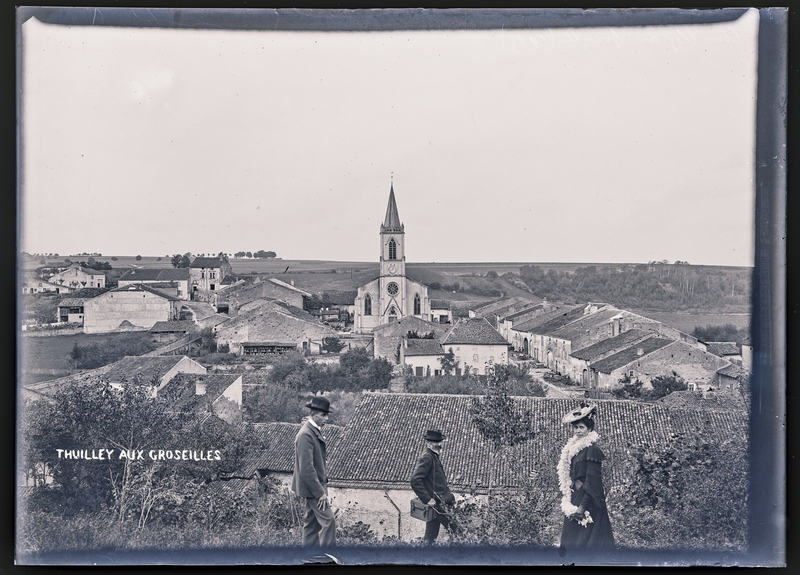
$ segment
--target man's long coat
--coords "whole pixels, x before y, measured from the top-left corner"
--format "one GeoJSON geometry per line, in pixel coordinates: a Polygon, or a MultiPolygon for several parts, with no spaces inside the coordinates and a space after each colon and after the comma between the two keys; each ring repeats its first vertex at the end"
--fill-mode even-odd
{"type": "Polygon", "coordinates": [[[419,457],[416,468],[410,480],[411,486],[417,496],[423,503],[427,503],[430,499],[434,499],[434,492],[440,500],[446,503],[452,503],[455,499],[454,495],[450,492],[442,465],[437,454],[427,447],[424,452],[419,457]]]}
{"type": "Polygon", "coordinates": [[[327,494],[326,451],[326,445],[321,432],[307,420],[302,426],[295,439],[295,458],[292,482],[292,489],[297,495],[307,498],[319,498],[327,494]]]}

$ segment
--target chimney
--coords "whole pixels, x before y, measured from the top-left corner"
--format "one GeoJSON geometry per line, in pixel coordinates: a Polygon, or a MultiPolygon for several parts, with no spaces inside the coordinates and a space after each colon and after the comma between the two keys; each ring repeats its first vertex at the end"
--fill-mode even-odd
{"type": "Polygon", "coordinates": [[[547,306],[547,299],[548,298],[544,297],[542,303],[542,307],[546,312],[547,306]]]}
{"type": "Polygon", "coordinates": [[[199,379],[197,380],[196,381],[196,395],[205,395],[206,393],[206,383],[199,379]]]}
{"type": "Polygon", "coordinates": [[[642,356],[644,353],[643,349],[644,348],[640,347],[638,348],[637,349],[637,356],[642,356]]]}
{"type": "Polygon", "coordinates": [[[293,287],[295,284],[294,280],[292,279],[291,278],[290,283],[293,287]]]}

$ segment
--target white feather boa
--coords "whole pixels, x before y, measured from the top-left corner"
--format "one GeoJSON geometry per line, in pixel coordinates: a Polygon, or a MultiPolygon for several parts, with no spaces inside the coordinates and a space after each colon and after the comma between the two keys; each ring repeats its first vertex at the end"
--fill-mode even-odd
{"type": "Polygon", "coordinates": [[[568,441],[562,450],[557,469],[560,490],[562,494],[561,507],[564,514],[568,517],[573,514],[577,513],[579,508],[571,503],[571,492],[572,494],[570,475],[571,459],[581,451],[599,440],[599,436],[596,431],[592,431],[582,438],[578,438],[574,436],[568,441]]]}

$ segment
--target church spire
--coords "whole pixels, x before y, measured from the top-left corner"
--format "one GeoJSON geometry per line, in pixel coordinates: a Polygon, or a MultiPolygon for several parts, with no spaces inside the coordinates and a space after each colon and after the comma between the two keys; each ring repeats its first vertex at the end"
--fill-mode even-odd
{"type": "Polygon", "coordinates": [[[389,231],[402,232],[404,227],[400,221],[393,188],[393,181],[390,188],[389,199],[384,222],[381,227],[381,232],[389,231]]]}

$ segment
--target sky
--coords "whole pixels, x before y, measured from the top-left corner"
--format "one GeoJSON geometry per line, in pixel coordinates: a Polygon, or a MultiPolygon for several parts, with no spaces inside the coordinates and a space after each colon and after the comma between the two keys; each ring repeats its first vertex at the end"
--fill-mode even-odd
{"type": "Polygon", "coordinates": [[[29,253],[151,255],[271,250],[284,259],[378,261],[379,229],[385,215],[390,185],[394,186],[409,262],[643,262],[665,259],[712,265],[753,266],[755,115],[758,13],[752,10],[732,23],[692,26],[516,30],[356,32],[301,32],[147,29],[49,25],[32,18],[22,25],[20,249],[29,253]]]}

